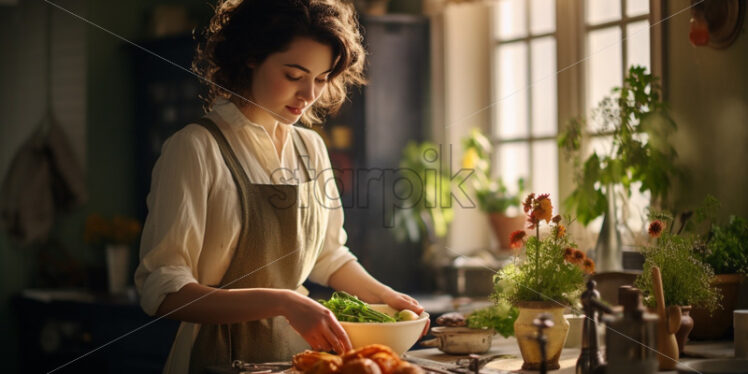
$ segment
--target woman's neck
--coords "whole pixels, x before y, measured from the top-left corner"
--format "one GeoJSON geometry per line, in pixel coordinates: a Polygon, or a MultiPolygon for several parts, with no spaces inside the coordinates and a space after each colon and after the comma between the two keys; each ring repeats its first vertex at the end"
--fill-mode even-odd
{"type": "Polygon", "coordinates": [[[252,123],[262,126],[273,139],[276,135],[279,123],[271,115],[264,110],[251,103],[242,102],[243,100],[232,97],[231,100],[243,115],[252,123]]]}

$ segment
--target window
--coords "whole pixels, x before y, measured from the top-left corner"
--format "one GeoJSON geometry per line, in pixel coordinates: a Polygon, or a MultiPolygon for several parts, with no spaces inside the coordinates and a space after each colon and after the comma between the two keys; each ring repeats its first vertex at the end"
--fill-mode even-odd
{"type": "MultiPolygon", "coordinates": [[[[557,133],[567,120],[579,114],[588,114],[604,96],[609,95],[612,87],[621,85],[625,72],[633,64],[644,65],[651,71],[650,40],[650,0],[587,0],[583,2],[547,0],[498,0],[493,8],[493,28],[494,52],[492,66],[494,79],[493,92],[494,111],[492,125],[492,140],[496,148],[495,173],[503,178],[510,188],[515,188],[513,181],[524,176],[531,191],[550,193],[557,205],[569,194],[573,179],[568,176],[559,177],[560,154],[556,142],[557,133]],[[574,79],[561,79],[560,72],[577,66],[581,67],[574,79]]],[[[631,228],[642,224],[640,214],[648,204],[649,196],[633,196],[629,204],[621,208],[631,228]]],[[[589,146],[589,151],[609,148],[610,138],[603,136],[593,140],[589,146]]],[[[589,224],[591,230],[599,230],[600,221],[589,224]]],[[[598,130],[590,126],[589,131],[598,130]]]]}
{"type": "Polygon", "coordinates": [[[498,167],[493,171],[502,177],[510,190],[517,190],[516,180],[522,176],[531,190],[548,192],[557,197],[558,185],[558,153],[555,139],[558,131],[556,72],[556,20],[554,0],[501,0],[493,9],[493,36],[495,43],[493,70],[494,81],[493,92],[495,105],[492,135],[496,148],[494,164],[498,167]]]}

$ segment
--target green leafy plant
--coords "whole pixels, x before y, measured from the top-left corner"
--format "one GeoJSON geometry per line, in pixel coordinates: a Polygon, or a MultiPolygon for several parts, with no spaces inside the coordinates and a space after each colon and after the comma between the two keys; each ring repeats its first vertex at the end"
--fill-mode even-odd
{"type": "Polygon", "coordinates": [[[721,274],[748,273],[748,222],[743,218],[731,215],[726,223],[722,224],[717,223],[716,217],[721,205],[718,199],[712,195],[708,195],[693,213],[689,211],[681,214],[681,221],[685,223],[684,228],[689,232],[707,231],[705,243],[696,247],[696,256],[711,267],[715,274],[721,274]]]}
{"type": "Polygon", "coordinates": [[[400,176],[407,179],[408,183],[395,183],[396,196],[407,196],[406,201],[402,201],[394,212],[394,229],[397,240],[404,241],[419,242],[431,233],[437,237],[442,237],[446,235],[449,224],[453,217],[453,211],[451,207],[451,188],[449,178],[441,173],[441,161],[437,154],[438,147],[432,143],[428,142],[419,143],[411,142],[405,147],[400,163],[400,176]]]}
{"type": "Polygon", "coordinates": [[[514,335],[514,325],[519,313],[518,309],[503,300],[495,304],[485,308],[479,309],[473,312],[467,317],[466,321],[468,328],[485,329],[491,329],[505,337],[509,337],[514,335]]]}
{"type": "Polygon", "coordinates": [[[524,230],[515,231],[510,239],[513,248],[525,247],[525,257],[516,256],[515,263],[505,266],[494,277],[494,292],[491,297],[496,301],[505,300],[513,304],[524,301],[553,301],[573,305],[582,291],[585,273],[594,273],[594,262],[577,249],[575,244],[566,234],[566,229],[560,216],[552,216],[552,204],[547,194],[539,195],[536,199],[535,194],[529,194],[523,203],[523,209],[527,216],[530,229],[536,233],[525,240],[526,235],[524,230]],[[541,238],[539,226],[543,220],[551,227],[549,234],[541,238]]]}
{"type": "Polygon", "coordinates": [[[525,187],[525,182],[523,178],[518,179],[517,184],[518,188],[516,193],[510,193],[501,178],[491,178],[491,163],[490,158],[493,150],[489,139],[477,129],[473,129],[470,136],[463,139],[462,141],[464,153],[462,163],[463,168],[475,171],[471,177],[471,186],[475,194],[479,209],[485,212],[490,213],[496,212],[500,213],[504,213],[511,207],[519,207],[521,202],[521,197],[524,193],[525,187]]]}
{"type": "Polygon", "coordinates": [[[645,67],[632,66],[624,80],[623,85],[612,90],[612,96],[605,97],[592,112],[593,123],[599,124],[599,131],[591,134],[587,132],[585,118],[572,119],[565,130],[558,136],[558,144],[574,161],[577,185],[564,202],[565,211],[571,212],[585,225],[606,212],[607,207],[606,196],[610,186],[621,188],[627,196],[631,196],[632,186],[639,181],[639,192],[649,191],[655,204],[663,204],[673,179],[683,173],[673,164],[677,156],[675,149],[667,142],[668,137],[676,128],[676,124],[668,115],[666,106],[661,100],[658,79],[647,72],[645,67]],[[612,144],[606,155],[594,152],[582,162],[581,158],[582,144],[592,136],[612,136],[612,144]]]}
{"type": "Polygon", "coordinates": [[[713,225],[705,250],[702,254],[703,261],[710,265],[716,274],[748,273],[748,223],[745,219],[733,215],[729,217],[728,223],[723,225],[713,225]]]}
{"type": "Polygon", "coordinates": [[[670,232],[673,220],[671,214],[664,212],[651,214],[652,221],[649,226],[649,233],[655,243],[644,246],[641,251],[645,259],[642,274],[635,280],[635,285],[647,294],[645,300],[648,305],[654,306],[651,269],[655,266],[660,268],[666,305],[684,305],[700,306],[712,311],[719,302],[720,296],[710,284],[714,273],[710,267],[699,259],[694,250],[704,245],[702,239],[694,233],[681,231],[686,222],[681,222],[681,228],[675,233],[670,232]]]}

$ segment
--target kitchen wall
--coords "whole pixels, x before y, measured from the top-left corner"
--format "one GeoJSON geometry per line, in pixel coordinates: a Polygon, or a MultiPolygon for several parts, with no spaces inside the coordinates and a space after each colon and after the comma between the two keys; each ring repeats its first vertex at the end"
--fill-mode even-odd
{"type": "MultiPolygon", "coordinates": [[[[53,52],[53,101],[57,115],[76,155],[87,175],[88,203],[72,212],[58,215],[51,237],[76,261],[83,264],[102,263],[102,254],[91,250],[82,240],[85,218],[90,213],[134,215],[139,201],[135,201],[135,152],[133,129],[133,83],[131,79],[130,49],[125,42],[63,11],[36,0],[21,0],[11,5],[0,5],[0,45],[4,50],[0,65],[0,111],[3,117],[0,121],[0,176],[4,177],[14,154],[33,132],[41,118],[45,103],[45,9],[52,8],[53,52]]],[[[25,288],[53,285],[41,283],[37,276],[39,245],[23,249],[0,231],[0,332],[0,359],[4,364],[3,372],[17,372],[18,332],[14,327],[16,320],[10,308],[10,297],[25,288]]],[[[148,9],[164,1],[135,0],[125,1],[60,0],[53,2],[120,36],[134,40],[146,37],[148,30],[148,9]]],[[[184,1],[179,3],[205,13],[211,9],[199,1],[184,1]]]]}
{"type": "MultiPolygon", "coordinates": [[[[675,199],[683,206],[693,206],[703,200],[706,194],[713,194],[723,203],[719,214],[724,218],[732,213],[748,217],[748,195],[745,191],[748,184],[748,68],[748,38],[745,21],[741,34],[733,45],[724,50],[691,46],[688,39],[690,13],[684,12],[669,20],[666,37],[665,85],[666,93],[674,118],[680,127],[673,141],[679,154],[679,162],[687,168],[690,174],[690,182],[675,187],[675,199]]],[[[668,13],[690,6],[690,0],[667,0],[668,13]]]]}

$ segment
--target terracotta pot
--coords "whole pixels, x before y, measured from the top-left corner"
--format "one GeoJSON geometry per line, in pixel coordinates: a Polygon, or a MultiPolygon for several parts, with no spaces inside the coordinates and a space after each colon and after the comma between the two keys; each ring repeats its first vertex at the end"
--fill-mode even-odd
{"type": "Polygon", "coordinates": [[[741,284],[745,278],[745,274],[721,274],[715,276],[710,283],[715,287],[722,296],[721,304],[711,313],[707,310],[701,307],[693,307],[691,313],[695,325],[689,337],[694,340],[716,340],[727,337],[732,333],[733,323],[733,312],[736,308],[739,290],[741,284]]]}
{"type": "Polygon", "coordinates": [[[545,334],[547,339],[546,350],[546,364],[548,370],[555,370],[560,368],[559,362],[559,358],[567,337],[570,326],[568,322],[564,317],[564,307],[555,302],[520,302],[515,305],[519,308],[519,313],[518,317],[514,324],[514,330],[524,363],[523,362],[522,370],[540,370],[541,358],[539,345],[536,339],[537,333],[537,327],[533,326],[533,321],[540,313],[547,313],[551,316],[554,326],[545,330],[545,334]]]}
{"type": "Polygon", "coordinates": [[[679,352],[682,356],[684,349],[685,345],[688,341],[688,337],[694,327],[694,319],[690,316],[691,306],[680,306],[681,312],[681,322],[680,326],[675,334],[679,352]]]}
{"type": "Polygon", "coordinates": [[[502,213],[490,213],[488,216],[490,225],[499,243],[499,250],[510,250],[510,236],[512,232],[523,229],[525,224],[525,216],[521,215],[510,217],[502,213]]]}

